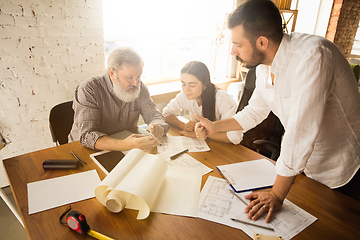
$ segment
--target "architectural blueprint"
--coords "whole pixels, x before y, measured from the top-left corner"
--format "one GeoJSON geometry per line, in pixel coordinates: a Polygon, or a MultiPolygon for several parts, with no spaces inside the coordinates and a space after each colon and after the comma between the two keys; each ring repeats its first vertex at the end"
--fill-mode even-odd
{"type": "Polygon", "coordinates": [[[159,153],[170,152],[177,152],[186,149],[190,152],[200,152],[209,151],[210,149],[207,144],[206,141],[202,141],[196,138],[187,137],[183,136],[166,136],[168,137],[163,137],[159,138],[159,143],[160,143],[157,147],[157,149],[159,153]]]}
{"type": "Polygon", "coordinates": [[[174,166],[178,166],[192,168],[196,168],[198,167],[202,169],[202,175],[204,175],[212,171],[213,171],[213,169],[208,167],[199,161],[187,154],[186,153],[179,156],[176,159],[172,160],[170,158],[171,154],[172,155],[174,154],[170,152],[163,152],[165,153],[156,154],[159,156],[165,159],[169,165],[174,166]]]}
{"type": "Polygon", "coordinates": [[[237,194],[241,199],[241,200],[232,193],[229,186],[224,179],[209,176],[207,181],[201,192],[200,197],[198,213],[198,217],[243,230],[248,235],[251,237],[255,234],[258,233],[271,236],[275,235],[287,240],[292,238],[311,224],[318,219],[316,218],[289,201],[285,199],[282,209],[275,213],[275,215],[269,224],[265,223],[265,215],[256,221],[251,220],[247,218],[244,209],[249,201],[243,197],[250,193],[248,192],[237,194]],[[272,228],[276,231],[272,231],[255,226],[253,226],[231,220],[233,218],[272,228]]]}

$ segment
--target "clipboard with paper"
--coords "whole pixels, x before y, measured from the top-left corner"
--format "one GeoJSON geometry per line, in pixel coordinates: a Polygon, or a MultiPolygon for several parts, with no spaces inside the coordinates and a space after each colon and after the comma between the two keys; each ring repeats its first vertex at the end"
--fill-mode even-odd
{"type": "Polygon", "coordinates": [[[225,179],[233,190],[237,193],[248,191],[252,191],[270,187],[274,185],[277,174],[275,165],[268,160],[264,159],[249,161],[217,166],[217,168],[220,173],[225,179]]]}

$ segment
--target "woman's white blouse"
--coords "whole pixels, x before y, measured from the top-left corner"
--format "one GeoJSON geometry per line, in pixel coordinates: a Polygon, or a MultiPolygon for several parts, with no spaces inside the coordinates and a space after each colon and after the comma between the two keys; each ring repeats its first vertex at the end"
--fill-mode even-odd
{"type": "MultiPolygon", "coordinates": [[[[192,119],[197,121],[194,116],[196,114],[202,117],[202,106],[198,106],[196,100],[187,100],[185,95],[182,90],[175,98],[171,100],[169,104],[163,109],[163,116],[165,117],[171,115],[175,115],[175,116],[180,114],[181,110],[188,110],[192,119]]],[[[232,117],[236,114],[237,106],[236,102],[233,99],[225,90],[218,89],[216,93],[215,110],[215,114],[216,120],[219,120],[232,117]]],[[[227,132],[227,136],[230,141],[234,144],[239,144],[243,137],[243,131],[231,131],[227,132]]]]}

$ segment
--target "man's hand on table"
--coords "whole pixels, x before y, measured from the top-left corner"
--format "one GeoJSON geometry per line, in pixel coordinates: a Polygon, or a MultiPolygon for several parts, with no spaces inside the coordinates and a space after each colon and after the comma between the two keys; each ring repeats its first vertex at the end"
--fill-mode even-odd
{"type": "Polygon", "coordinates": [[[264,222],[268,223],[270,222],[274,212],[278,210],[282,207],[283,201],[272,192],[271,191],[269,192],[256,192],[249,194],[244,197],[247,199],[253,199],[244,210],[244,211],[249,214],[247,216],[249,219],[256,220],[260,217],[267,212],[268,212],[264,222]]]}
{"type": "Polygon", "coordinates": [[[245,213],[248,213],[247,217],[250,219],[255,220],[257,219],[265,213],[268,212],[266,217],[265,222],[269,223],[275,211],[279,210],[282,206],[283,202],[291,187],[297,175],[288,177],[279,175],[277,175],[275,182],[270,192],[254,192],[245,196],[246,199],[255,199],[250,202],[246,208],[244,209],[245,213]]]}

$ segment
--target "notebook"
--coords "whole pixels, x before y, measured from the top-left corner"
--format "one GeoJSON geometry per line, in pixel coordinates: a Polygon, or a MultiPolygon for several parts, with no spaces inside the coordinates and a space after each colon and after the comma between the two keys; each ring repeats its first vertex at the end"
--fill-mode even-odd
{"type": "Polygon", "coordinates": [[[277,174],[275,165],[268,160],[264,159],[249,161],[217,166],[217,168],[221,174],[236,193],[240,193],[240,192],[257,190],[270,187],[274,185],[277,174]]]}

